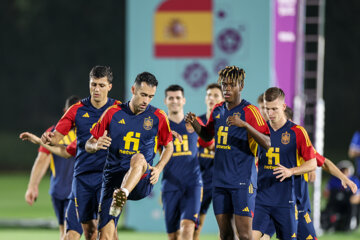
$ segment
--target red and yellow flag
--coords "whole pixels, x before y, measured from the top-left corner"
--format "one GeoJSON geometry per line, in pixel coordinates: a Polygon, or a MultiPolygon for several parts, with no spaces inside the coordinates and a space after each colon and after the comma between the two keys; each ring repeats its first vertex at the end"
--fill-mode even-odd
{"type": "Polygon", "coordinates": [[[212,0],[166,0],[159,5],[156,12],[154,22],[154,43],[155,57],[212,57],[213,27],[212,4],[212,0]]]}

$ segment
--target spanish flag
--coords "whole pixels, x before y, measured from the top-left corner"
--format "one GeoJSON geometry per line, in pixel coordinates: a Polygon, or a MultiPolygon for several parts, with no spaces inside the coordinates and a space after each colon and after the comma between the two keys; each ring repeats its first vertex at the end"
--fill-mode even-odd
{"type": "Polygon", "coordinates": [[[155,57],[163,58],[170,57],[212,57],[213,28],[212,5],[212,0],[166,0],[159,5],[156,12],[154,22],[154,45],[155,57]]]}

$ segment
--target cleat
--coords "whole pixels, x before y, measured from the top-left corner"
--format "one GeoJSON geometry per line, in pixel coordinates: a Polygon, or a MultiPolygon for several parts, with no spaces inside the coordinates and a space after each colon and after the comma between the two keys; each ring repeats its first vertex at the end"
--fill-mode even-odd
{"type": "Polygon", "coordinates": [[[109,212],[110,215],[116,217],[118,217],[120,214],[127,200],[126,193],[121,189],[116,189],[113,194],[113,198],[109,212]]]}

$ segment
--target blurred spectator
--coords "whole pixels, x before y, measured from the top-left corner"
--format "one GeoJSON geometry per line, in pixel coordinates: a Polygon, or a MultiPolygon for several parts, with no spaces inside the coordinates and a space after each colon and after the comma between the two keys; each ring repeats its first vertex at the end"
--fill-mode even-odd
{"type": "MultiPolygon", "coordinates": [[[[321,219],[322,227],[326,230],[338,230],[343,231],[352,230],[356,228],[359,224],[359,213],[360,193],[359,189],[354,195],[349,188],[344,189],[342,185],[341,180],[333,176],[332,176],[328,182],[327,186],[324,192],[324,196],[328,198],[328,202],[326,207],[322,214],[322,221],[321,219]]],[[[354,174],[354,168],[352,162],[348,160],[341,160],[337,165],[340,170],[352,181],[357,184],[358,188],[360,187],[360,181],[354,174]]]]}
{"type": "Polygon", "coordinates": [[[359,179],[360,177],[360,132],[359,130],[355,132],[352,138],[349,148],[348,154],[350,159],[355,159],[356,165],[356,174],[359,179]]]}

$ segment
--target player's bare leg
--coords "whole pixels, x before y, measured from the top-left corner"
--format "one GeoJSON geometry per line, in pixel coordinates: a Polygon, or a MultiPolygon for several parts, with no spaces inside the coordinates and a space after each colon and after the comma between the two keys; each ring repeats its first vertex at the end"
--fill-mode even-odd
{"type": "Polygon", "coordinates": [[[67,240],[80,240],[81,236],[78,232],[73,230],[71,230],[67,231],[67,232],[64,239],[67,240]]]}
{"type": "Polygon", "coordinates": [[[180,223],[180,234],[179,239],[182,240],[189,240],[193,239],[194,232],[195,228],[195,224],[193,220],[186,219],[182,219],[180,223]]]}
{"type": "Polygon", "coordinates": [[[252,231],[253,237],[254,240],[258,240],[263,239],[262,237],[262,233],[261,232],[257,230],[254,230],[252,231]]]}
{"type": "Polygon", "coordinates": [[[60,236],[60,240],[64,239],[65,235],[65,228],[63,224],[60,224],[59,226],[60,236]]]}
{"type": "Polygon", "coordinates": [[[180,236],[180,230],[177,231],[172,233],[168,233],[168,240],[178,240],[180,236]]]}
{"type": "Polygon", "coordinates": [[[252,234],[252,218],[247,216],[240,216],[235,214],[235,223],[238,234],[240,240],[251,240],[253,239],[252,234]]]}
{"type": "Polygon", "coordinates": [[[93,219],[93,220],[86,221],[85,223],[82,223],[82,227],[84,232],[85,239],[88,240],[96,240],[97,236],[97,220],[93,219]]]}
{"type": "Polygon", "coordinates": [[[134,155],[133,155],[130,162],[130,168],[124,177],[121,187],[126,188],[129,192],[130,193],[135,187],[138,183],[145,172],[147,168],[148,164],[145,159],[145,158],[142,154],[138,153],[134,155]]]}
{"type": "Polygon", "coordinates": [[[199,238],[201,231],[202,230],[206,215],[207,214],[200,214],[199,220],[199,224],[198,229],[195,230],[194,235],[194,240],[199,240],[199,238]]]}
{"type": "MultiPolygon", "coordinates": [[[[270,240],[271,238],[268,234],[264,234],[260,239],[261,240],[270,240]]],[[[254,237],[254,239],[255,239],[255,238],[254,237]]]]}
{"type": "Polygon", "coordinates": [[[219,228],[220,239],[223,240],[233,240],[234,238],[234,234],[233,229],[231,224],[231,220],[233,216],[233,214],[220,214],[216,215],[216,218],[219,228]]]}
{"type": "MultiPolygon", "coordinates": [[[[102,240],[112,240],[116,235],[116,230],[114,220],[110,220],[100,231],[100,234],[99,239],[102,240]]],[[[116,240],[117,238],[117,237],[115,238],[116,240]]]]}

